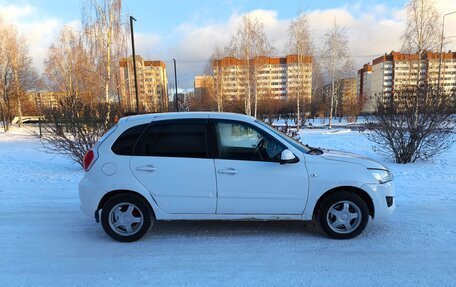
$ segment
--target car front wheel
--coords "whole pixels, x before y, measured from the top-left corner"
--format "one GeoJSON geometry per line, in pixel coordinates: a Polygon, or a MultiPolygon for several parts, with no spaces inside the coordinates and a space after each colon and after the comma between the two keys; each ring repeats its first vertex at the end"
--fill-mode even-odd
{"type": "Polygon", "coordinates": [[[322,231],[331,237],[337,239],[347,239],[356,237],[364,230],[368,222],[369,216],[369,211],[367,205],[363,199],[355,193],[343,191],[332,194],[327,197],[321,204],[317,214],[317,220],[322,231]]]}
{"type": "Polygon", "coordinates": [[[148,232],[154,223],[153,215],[149,206],[144,200],[137,196],[129,194],[120,194],[109,199],[102,208],[101,217],[101,222],[104,230],[110,237],[118,241],[125,242],[130,242],[138,240],[148,232]]]}

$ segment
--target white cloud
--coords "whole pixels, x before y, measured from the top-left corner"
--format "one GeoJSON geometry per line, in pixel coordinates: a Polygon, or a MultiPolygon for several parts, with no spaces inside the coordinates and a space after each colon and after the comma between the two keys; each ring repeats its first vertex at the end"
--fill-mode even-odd
{"type": "Polygon", "coordinates": [[[13,5],[8,5],[1,7],[0,8],[0,17],[2,17],[5,21],[10,22],[16,22],[19,18],[32,15],[35,9],[35,8],[30,5],[19,6],[12,4],[13,5]]]}
{"type": "MultiPolygon", "coordinates": [[[[358,66],[373,59],[373,57],[394,50],[400,49],[400,38],[405,20],[405,14],[400,11],[383,6],[373,7],[372,11],[362,12],[361,7],[357,5],[347,5],[339,8],[308,11],[308,18],[314,43],[317,49],[325,32],[333,26],[335,19],[339,25],[346,27],[350,42],[350,48],[358,66]],[[361,55],[370,55],[370,57],[358,57],[361,55]],[[377,13],[373,11],[383,11],[383,13],[377,13]]],[[[181,39],[172,45],[164,55],[165,58],[176,58],[178,62],[178,70],[182,86],[191,87],[193,76],[202,72],[205,65],[215,46],[225,47],[244,15],[234,12],[227,21],[213,23],[199,27],[189,23],[183,23],[176,29],[174,38],[181,39]]],[[[264,10],[249,11],[249,14],[258,17],[264,24],[265,31],[271,43],[276,49],[277,56],[283,56],[287,54],[288,28],[291,19],[280,19],[276,11],[264,10]]],[[[168,69],[169,74],[173,69],[168,69]]]]}
{"type": "MultiPolygon", "coordinates": [[[[13,4],[1,7],[0,8],[0,17],[3,18],[4,22],[14,24],[19,32],[26,40],[33,62],[34,67],[40,72],[43,70],[43,61],[46,55],[48,47],[52,41],[57,35],[59,30],[65,23],[57,17],[40,17],[38,9],[30,5],[17,5],[13,4]]],[[[70,25],[78,25],[78,21],[73,21],[68,24],[70,25]]]]}
{"type": "MultiPolygon", "coordinates": [[[[312,36],[317,52],[324,33],[333,26],[334,22],[346,28],[350,43],[350,49],[356,65],[360,67],[364,64],[385,53],[401,50],[401,36],[403,32],[406,20],[406,8],[389,7],[385,5],[379,5],[371,7],[363,7],[360,1],[356,3],[336,8],[322,10],[320,9],[307,11],[312,36]]],[[[204,65],[203,60],[208,59],[216,45],[222,47],[226,45],[234,32],[243,15],[235,11],[227,21],[198,26],[184,22],[176,30],[176,37],[182,41],[173,44],[169,49],[165,57],[172,58],[180,59],[191,63],[182,63],[178,69],[186,87],[190,87],[193,75],[203,72],[204,65]]],[[[267,36],[274,47],[278,56],[283,56],[287,54],[287,47],[288,25],[292,19],[280,19],[276,11],[258,9],[247,13],[259,18],[263,22],[267,36]]],[[[456,0],[440,0],[435,3],[437,9],[442,15],[451,11],[456,11],[456,0]]],[[[446,17],[446,36],[456,36],[456,14],[446,17]]],[[[447,45],[446,49],[455,49],[456,37],[451,44],[447,45]]]]}

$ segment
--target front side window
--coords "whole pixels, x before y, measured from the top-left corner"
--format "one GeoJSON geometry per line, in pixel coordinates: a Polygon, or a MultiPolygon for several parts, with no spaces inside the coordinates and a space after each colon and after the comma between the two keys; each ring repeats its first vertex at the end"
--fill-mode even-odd
{"type": "Polygon", "coordinates": [[[207,131],[207,124],[193,121],[178,121],[173,123],[169,123],[159,124],[153,127],[145,139],[140,154],[146,156],[171,157],[200,158],[208,158],[207,131]]]}
{"type": "Polygon", "coordinates": [[[280,161],[280,154],[285,149],[280,143],[249,125],[237,122],[219,122],[215,124],[218,144],[218,157],[222,159],[244,160],[277,162],[280,161]]]}

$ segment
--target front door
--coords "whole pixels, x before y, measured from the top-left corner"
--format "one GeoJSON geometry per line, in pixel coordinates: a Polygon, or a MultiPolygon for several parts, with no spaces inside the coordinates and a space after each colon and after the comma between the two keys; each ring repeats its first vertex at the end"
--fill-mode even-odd
{"type": "Polygon", "coordinates": [[[308,176],[303,159],[297,163],[279,164],[280,154],[287,147],[257,127],[241,122],[220,120],[215,122],[215,127],[218,146],[217,157],[215,161],[218,197],[217,214],[301,214],[304,210],[307,198],[308,186],[308,176]]]}
{"type": "Polygon", "coordinates": [[[209,156],[208,145],[208,121],[201,119],[186,119],[184,120],[176,120],[153,123],[149,132],[140,140],[130,163],[131,170],[140,182],[146,187],[162,210],[168,213],[179,214],[189,213],[202,214],[214,214],[216,209],[216,186],[214,170],[214,160],[209,156]]]}

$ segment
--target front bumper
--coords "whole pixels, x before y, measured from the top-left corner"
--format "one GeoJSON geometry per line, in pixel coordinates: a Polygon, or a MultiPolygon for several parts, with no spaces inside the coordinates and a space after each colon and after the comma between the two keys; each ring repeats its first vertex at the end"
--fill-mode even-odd
{"type": "Polygon", "coordinates": [[[396,207],[396,201],[393,182],[392,181],[382,184],[367,184],[361,187],[368,192],[371,196],[373,202],[374,208],[374,218],[377,219],[385,218],[393,213],[396,207]]]}

